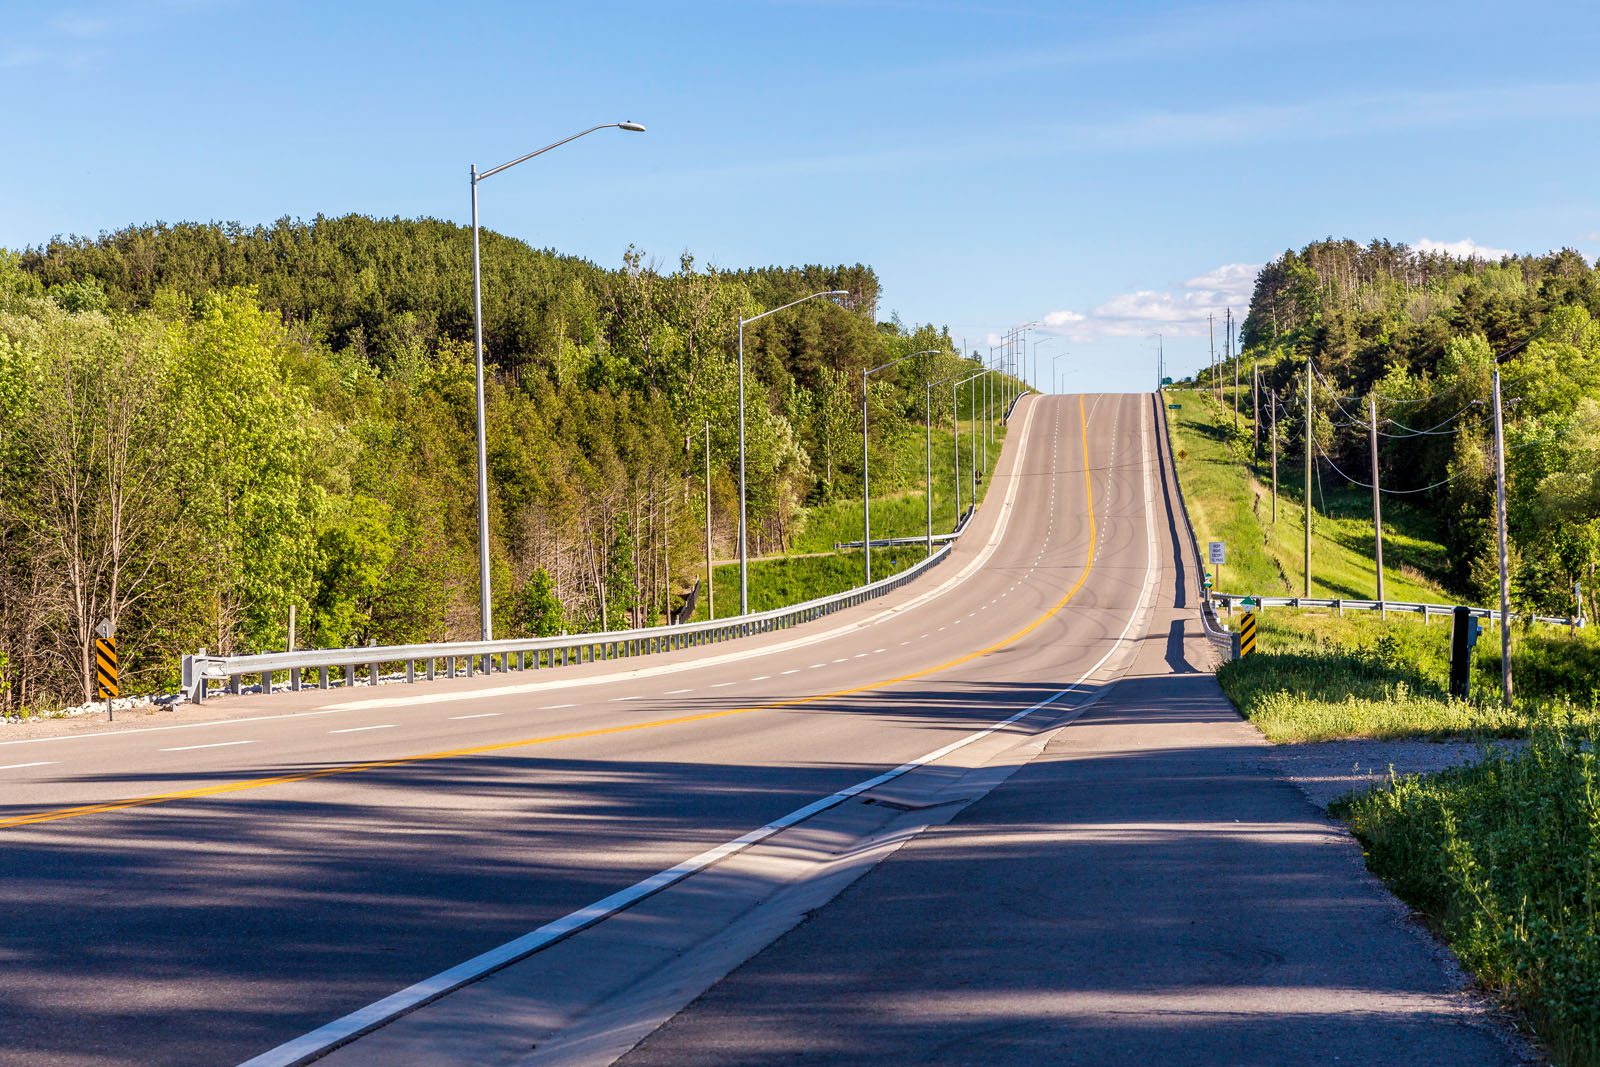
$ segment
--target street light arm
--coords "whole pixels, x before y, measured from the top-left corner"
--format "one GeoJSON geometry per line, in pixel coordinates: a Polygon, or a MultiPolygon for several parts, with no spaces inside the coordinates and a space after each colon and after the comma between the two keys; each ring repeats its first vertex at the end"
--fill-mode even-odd
{"type": "Polygon", "coordinates": [[[863,376],[868,376],[918,356],[938,354],[942,354],[945,350],[941,349],[931,349],[912,353],[864,371],[863,376]]]}
{"type": "Polygon", "coordinates": [[[850,295],[849,291],[841,290],[814,293],[778,307],[767,310],[749,318],[743,318],[739,320],[741,326],[750,324],[768,316],[795,306],[804,302],[821,297],[833,297],[850,295]]]}
{"type": "Polygon", "coordinates": [[[644,127],[640,124],[628,121],[599,124],[546,146],[490,169],[477,173],[476,180],[480,181],[570,142],[603,129],[612,128],[621,128],[636,132],[644,132],[644,127]]]}

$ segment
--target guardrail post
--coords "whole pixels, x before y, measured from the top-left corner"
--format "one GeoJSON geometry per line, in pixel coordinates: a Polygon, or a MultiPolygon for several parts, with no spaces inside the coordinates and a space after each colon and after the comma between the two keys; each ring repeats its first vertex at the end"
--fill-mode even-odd
{"type": "Polygon", "coordinates": [[[1343,617],[1344,611],[1343,602],[1342,598],[1335,598],[1334,602],[1336,613],[1339,617],[1343,617]]]}
{"type": "Polygon", "coordinates": [[[237,674],[229,675],[229,681],[227,687],[227,692],[231,695],[237,695],[241,692],[242,686],[242,676],[237,674]]]}
{"type": "MultiPolygon", "coordinates": [[[[369,672],[369,686],[376,687],[379,683],[380,672],[379,671],[379,664],[374,660],[368,664],[369,672]]],[[[376,639],[369,637],[368,646],[370,648],[376,646],[376,639]]]]}
{"type": "Polygon", "coordinates": [[[408,658],[405,662],[405,680],[408,684],[416,682],[415,660],[408,658]]]}

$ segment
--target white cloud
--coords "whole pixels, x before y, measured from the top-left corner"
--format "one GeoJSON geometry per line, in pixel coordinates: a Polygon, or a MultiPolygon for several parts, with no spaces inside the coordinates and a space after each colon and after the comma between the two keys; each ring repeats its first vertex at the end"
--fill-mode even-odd
{"type": "Polygon", "coordinates": [[[1069,310],[1059,310],[1047,313],[1042,320],[1046,328],[1057,328],[1066,326],[1085,320],[1085,315],[1069,310]]]}
{"type": "Polygon", "coordinates": [[[1209,315],[1220,321],[1230,306],[1240,318],[1248,305],[1260,264],[1224,264],[1165,290],[1145,289],[1114,295],[1085,313],[1067,309],[1050,312],[1043,318],[1045,332],[1058,334],[1071,340],[1085,342],[1107,337],[1124,337],[1158,333],[1174,336],[1205,334],[1209,315]]]}
{"type": "Polygon", "coordinates": [[[1479,259],[1493,262],[1514,254],[1511,250],[1480,245],[1470,238],[1447,242],[1434,240],[1424,237],[1410,245],[1415,251],[1427,253],[1442,253],[1460,259],[1479,259]]]}

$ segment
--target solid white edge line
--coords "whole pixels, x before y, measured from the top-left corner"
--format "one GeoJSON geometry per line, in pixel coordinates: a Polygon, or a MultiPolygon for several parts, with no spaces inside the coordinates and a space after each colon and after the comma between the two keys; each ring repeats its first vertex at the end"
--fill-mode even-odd
{"type": "Polygon", "coordinates": [[[164,752],[179,752],[251,744],[259,741],[253,740],[239,740],[211,743],[165,748],[158,750],[164,752]]]}
{"type": "Polygon", "coordinates": [[[0,766],[0,770],[19,769],[58,764],[59,761],[37,761],[33,762],[22,763],[0,766]]]}
{"type": "MultiPolygon", "coordinates": [[[[819,799],[733,839],[661,871],[523,935],[243,1062],[239,1067],[291,1067],[311,1061],[378,1028],[567,937],[577,933],[669,887],[796,824],[987,737],[1072,694],[1121,647],[1148,600],[1155,560],[1148,465],[1144,471],[1147,562],[1144,587],[1124,628],[1104,655],[1067,687],[1014,714],[890,770],[819,799]]],[[[1141,447],[1146,448],[1145,426],[1141,425],[1141,447]]]]}

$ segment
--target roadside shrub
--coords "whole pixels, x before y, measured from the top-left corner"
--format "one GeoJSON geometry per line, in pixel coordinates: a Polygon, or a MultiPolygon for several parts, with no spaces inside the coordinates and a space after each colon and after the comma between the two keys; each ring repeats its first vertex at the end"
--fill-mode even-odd
{"type": "Polygon", "coordinates": [[[1341,801],[1333,811],[1347,820],[1366,847],[1369,867],[1435,922],[1465,965],[1485,984],[1522,1007],[1559,1062],[1580,1067],[1600,1064],[1600,770],[1596,755],[1600,729],[1591,721],[1582,725],[1566,714],[1542,719],[1533,729],[1529,747],[1519,755],[1493,750],[1482,763],[1429,776],[1397,778],[1388,788],[1341,801]]]}

